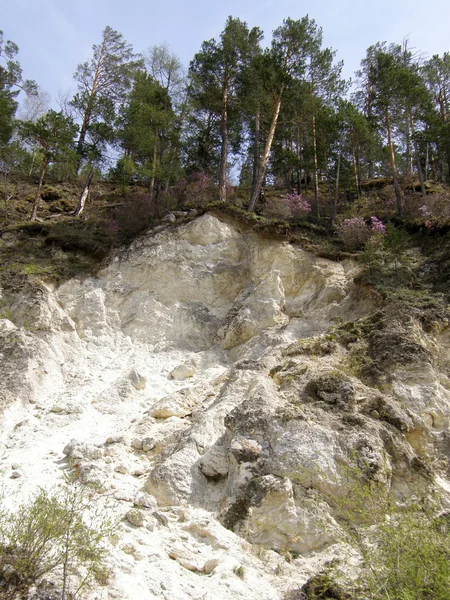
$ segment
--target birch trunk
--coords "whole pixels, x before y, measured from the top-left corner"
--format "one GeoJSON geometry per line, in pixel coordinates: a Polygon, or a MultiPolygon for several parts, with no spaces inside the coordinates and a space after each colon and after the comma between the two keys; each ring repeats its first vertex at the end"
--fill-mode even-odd
{"type": "Polygon", "coordinates": [[[340,174],[341,153],[341,149],[339,144],[339,149],[337,163],[336,179],[335,190],[334,201],[330,209],[330,216],[332,224],[334,224],[337,212],[337,208],[339,196],[340,174]]]}
{"type": "Polygon", "coordinates": [[[259,166],[255,185],[253,187],[251,198],[248,210],[253,211],[260,194],[264,180],[269,160],[270,152],[276,128],[281,107],[282,93],[285,86],[282,86],[279,94],[276,99],[274,107],[274,111],[262,159],[259,166]]]}
{"type": "Polygon", "coordinates": [[[94,171],[92,167],[89,173],[83,190],[81,195],[76,209],[74,213],[75,216],[80,216],[84,209],[89,193],[94,171]]]}

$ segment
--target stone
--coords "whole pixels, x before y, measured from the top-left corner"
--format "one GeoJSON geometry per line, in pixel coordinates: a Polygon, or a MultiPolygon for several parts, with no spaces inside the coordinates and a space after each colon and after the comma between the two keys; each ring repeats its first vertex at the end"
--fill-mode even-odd
{"type": "Polygon", "coordinates": [[[167,516],[163,513],[156,511],[155,510],[152,514],[158,522],[164,526],[166,526],[169,524],[169,520],[167,516]]]}
{"type": "Polygon", "coordinates": [[[195,369],[191,366],[182,364],[174,368],[169,374],[169,378],[176,380],[182,380],[194,377],[195,373],[195,369]]]}
{"type": "Polygon", "coordinates": [[[96,445],[85,442],[77,442],[76,440],[72,440],[64,447],[63,452],[68,458],[78,459],[87,458],[85,459],[96,460],[102,458],[104,455],[104,450],[96,445]]]}
{"type": "Polygon", "coordinates": [[[199,461],[199,467],[202,473],[207,477],[211,479],[216,480],[226,477],[229,471],[229,463],[228,452],[226,448],[214,446],[208,450],[199,461]]]}
{"type": "Polygon", "coordinates": [[[124,474],[128,474],[129,472],[128,468],[126,465],[120,464],[114,468],[114,471],[117,473],[124,474]]]}
{"type": "Polygon", "coordinates": [[[137,450],[142,450],[143,448],[143,440],[139,438],[133,438],[131,442],[132,449],[133,448],[137,450]]]}
{"type": "Polygon", "coordinates": [[[156,444],[154,438],[148,437],[146,437],[142,439],[142,449],[144,452],[148,452],[154,449],[156,444]]]}
{"type": "Polygon", "coordinates": [[[203,567],[202,571],[207,575],[211,574],[219,564],[219,560],[217,559],[211,559],[207,561],[206,561],[203,567]]]}
{"type": "Polygon", "coordinates": [[[126,516],[126,520],[131,524],[136,527],[143,527],[145,523],[145,517],[144,513],[140,510],[136,509],[133,509],[127,513],[126,516]]]}
{"type": "Polygon", "coordinates": [[[168,214],[164,216],[162,220],[163,222],[174,223],[176,222],[176,218],[175,214],[171,213],[168,213],[168,214]]]}
{"type": "Polygon", "coordinates": [[[124,436],[117,435],[115,436],[111,436],[106,439],[105,444],[106,445],[122,444],[126,441],[125,440],[124,436]]]}
{"type": "Polygon", "coordinates": [[[151,509],[155,510],[157,506],[157,502],[155,498],[151,495],[143,491],[137,493],[133,501],[135,506],[151,509]]]}
{"type": "Polygon", "coordinates": [[[148,414],[153,417],[159,419],[167,419],[171,417],[179,417],[181,418],[191,414],[193,409],[200,403],[202,398],[196,391],[194,387],[190,389],[184,389],[165,397],[153,404],[151,408],[148,410],[148,414]]]}
{"type": "Polygon", "coordinates": [[[133,387],[137,390],[141,391],[145,389],[146,388],[147,380],[145,377],[140,374],[134,369],[129,373],[129,379],[133,387]]]}
{"type": "Polygon", "coordinates": [[[257,460],[261,457],[263,450],[261,445],[255,440],[250,439],[245,437],[239,437],[232,440],[230,446],[230,452],[235,458],[238,462],[253,462],[257,460]]]}

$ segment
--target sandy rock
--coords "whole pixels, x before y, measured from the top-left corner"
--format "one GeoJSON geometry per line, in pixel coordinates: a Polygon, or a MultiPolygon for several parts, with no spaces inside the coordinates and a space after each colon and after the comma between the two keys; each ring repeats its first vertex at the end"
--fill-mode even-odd
{"type": "Polygon", "coordinates": [[[141,491],[137,493],[133,501],[135,506],[155,510],[157,506],[157,502],[155,498],[149,494],[141,491]]]}
{"type": "Polygon", "coordinates": [[[157,402],[149,409],[148,414],[153,417],[159,419],[166,419],[172,417],[184,417],[192,413],[192,410],[200,403],[202,399],[199,392],[191,388],[187,388],[174,393],[170,396],[166,396],[157,402]]]}
{"type": "Polygon", "coordinates": [[[169,378],[176,380],[182,380],[194,377],[196,371],[193,367],[185,364],[181,364],[174,368],[169,374],[169,378]]]}
{"type": "Polygon", "coordinates": [[[211,479],[216,480],[226,477],[229,471],[229,460],[228,451],[225,447],[212,446],[199,461],[199,467],[202,473],[207,477],[211,479]]]}
{"type": "Polygon", "coordinates": [[[226,324],[219,330],[218,335],[223,347],[228,349],[241,344],[245,342],[267,328],[286,324],[288,319],[282,312],[285,297],[283,284],[278,272],[272,272],[255,287],[247,288],[238,298],[226,317],[226,324]]]}
{"type": "Polygon", "coordinates": [[[145,515],[141,510],[137,509],[132,509],[131,511],[127,512],[126,516],[126,520],[131,524],[136,527],[143,527],[145,524],[145,515]]]}
{"type": "Polygon", "coordinates": [[[104,455],[104,449],[98,446],[84,442],[79,442],[76,440],[72,440],[63,448],[63,454],[69,458],[76,459],[83,459],[96,460],[102,458],[104,455]]]}
{"type": "Polygon", "coordinates": [[[262,456],[263,448],[261,444],[255,440],[249,439],[245,437],[237,437],[232,440],[230,446],[230,452],[238,462],[253,462],[257,460],[262,456]]]}
{"type": "Polygon", "coordinates": [[[128,375],[131,385],[137,390],[144,390],[146,387],[147,379],[139,373],[134,369],[128,374],[130,375],[128,375]]]}

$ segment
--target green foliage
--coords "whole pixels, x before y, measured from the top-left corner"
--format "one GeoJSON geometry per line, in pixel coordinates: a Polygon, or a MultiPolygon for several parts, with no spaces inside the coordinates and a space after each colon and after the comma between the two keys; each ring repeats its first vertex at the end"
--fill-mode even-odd
{"type": "Polygon", "coordinates": [[[346,541],[357,549],[364,561],[362,570],[354,587],[360,589],[351,597],[356,598],[387,600],[447,600],[450,586],[450,552],[449,521],[447,516],[441,515],[439,500],[432,492],[424,493],[419,497],[412,496],[399,503],[389,493],[385,485],[366,478],[360,467],[350,467],[343,470],[342,486],[347,490],[343,497],[328,499],[334,509],[346,541]]]}
{"type": "Polygon", "coordinates": [[[179,123],[173,110],[171,101],[168,91],[150,75],[140,71],[135,78],[134,84],[127,103],[121,107],[120,128],[117,135],[125,152],[125,158],[121,159],[117,166],[115,175],[120,177],[127,184],[137,180],[148,184],[163,181],[168,185],[173,184],[178,171],[179,123]]]}
{"type": "Polygon", "coordinates": [[[33,585],[37,583],[45,576],[52,575],[57,580],[61,600],[80,597],[82,591],[95,583],[104,584],[107,580],[108,574],[105,564],[107,553],[104,542],[113,528],[112,523],[102,516],[99,509],[94,507],[82,488],[73,482],[61,489],[57,489],[50,492],[42,488],[38,490],[37,494],[12,512],[3,509],[0,522],[0,588],[3,600],[13,600],[23,597],[33,585]]]}
{"type": "Polygon", "coordinates": [[[106,144],[114,139],[114,125],[119,105],[125,101],[128,91],[131,87],[134,74],[142,65],[142,61],[133,52],[131,45],[127,44],[122,35],[108,26],[103,32],[101,45],[93,45],[93,55],[91,59],[79,64],[74,76],[78,84],[78,90],[71,101],[71,105],[76,112],[82,122],[77,148],[79,160],[84,158],[97,159],[101,156],[106,144]]]}
{"type": "Polygon", "coordinates": [[[72,118],[66,116],[61,112],[56,112],[50,109],[45,115],[41,117],[36,121],[28,121],[20,123],[19,132],[23,140],[36,146],[43,155],[44,164],[47,164],[58,161],[73,162],[73,141],[78,129],[72,118]]]}

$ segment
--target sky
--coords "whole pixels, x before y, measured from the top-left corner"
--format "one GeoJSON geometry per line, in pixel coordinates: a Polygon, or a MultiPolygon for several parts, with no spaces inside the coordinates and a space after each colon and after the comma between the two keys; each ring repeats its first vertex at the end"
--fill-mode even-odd
{"type": "Polygon", "coordinates": [[[382,41],[401,43],[405,37],[409,37],[411,49],[422,52],[425,57],[450,51],[450,2],[446,0],[435,0],[429,5],[422,0],[378,0],[374,2],[351,0],[316,0],[310,3],[292,0],[190,0],[0,0],[0,26],[5,38],[14,41],[19,47],[18,59],[23,69],[24,78],[35,80],[41,88],[52,95],[55,108],[59,92],[75,91],[75,83],[72,77],[77,65],[92,55],[92,44],[100,44],[103,29],[108,25],[123,34],[126,41],[132,44],[136,52],[144,52],[151,46],[165,42],[187,67],[203,41],[219,36],[229,15],[245,20],[250,27],[257,26],[265,33],[264,43],[270,44],[271,33],[287,17],[298,19],[308,14],[323,30],[323,44],[337,51],[336,59],[344,61],[343,75],[347,78],[352,77],[370,45],[382,41]]]}

